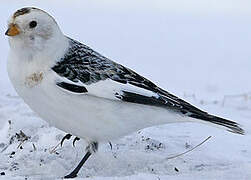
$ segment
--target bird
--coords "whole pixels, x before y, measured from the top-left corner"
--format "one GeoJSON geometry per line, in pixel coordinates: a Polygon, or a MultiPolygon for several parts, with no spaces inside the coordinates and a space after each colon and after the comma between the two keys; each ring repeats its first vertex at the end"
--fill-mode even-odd
{"type": "Polygon", "coordinates": [[[35,7],[25,7],[18,10],[9,18],[7,30],[5,34],[8,38],[10,49],[7,64],[7,69],[9,77],[17,93],[32,110],[51,125],[70,134],[65,138],[69,139],[72,135],[85,140],[88,144],[86,148],[86,153],[83,158],[77,166],[72,172],[65,176],[65,178],[72,178],[77,177],[79,171],[90,156],[97,151],[100,143],[109,142],[137,131],[148,127],[170,123],[189,122],[195,122],[216,125],[225,129],[233,133],[244,135],[244,129],[236,122],[210,114],[202,110],[161,88],[151,81],[132,70],[102,55],[86,45],[65,35],[61,30],[55,19],[45,11],[35,7]]]}

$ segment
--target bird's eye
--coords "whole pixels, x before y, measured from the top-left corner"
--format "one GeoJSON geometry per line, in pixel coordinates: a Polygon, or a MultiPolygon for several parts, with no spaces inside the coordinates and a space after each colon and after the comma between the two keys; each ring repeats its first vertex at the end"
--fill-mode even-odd
{"type": "Polygon", "coordinates": [[[37,26],[37,22],[35,21],[31,21],[29,25],[31,29],[32,28],[35,28],[37,26]]]}

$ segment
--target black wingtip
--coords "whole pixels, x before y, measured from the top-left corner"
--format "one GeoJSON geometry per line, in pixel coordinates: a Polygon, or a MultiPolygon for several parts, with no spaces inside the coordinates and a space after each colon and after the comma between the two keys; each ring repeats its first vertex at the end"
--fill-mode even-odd
{"type": "Polygon", "coordinates": [[[213,116],[213,120],[211,121],[212,123],[220,125],[228,129],[226,130],[232,133],[243,135],[245,135],[245,130],[241,128],[239,124],[233,121],[225,119],[219,117],[213,116]]]}
{"type": "Polygon", "coordinates": [[[206,121],[207,122],[209,122],[223,127],[227,129],[226,130],[232,133],[243,135],[245,135],[245,130],[241,128],[241,126],[237,123],[233,121],[229,120],[223,118],[208,114],[194,114],[190,115],[190,117],[206,121]]]}
{"type": "Polygon", "coordinates": [[[239,124],[236,123],[236,125],[232,127],[228,127],[228,129],[227,130],[232,133],[243,135],[245,135],[245,130],[241,128],[239,124]]]}

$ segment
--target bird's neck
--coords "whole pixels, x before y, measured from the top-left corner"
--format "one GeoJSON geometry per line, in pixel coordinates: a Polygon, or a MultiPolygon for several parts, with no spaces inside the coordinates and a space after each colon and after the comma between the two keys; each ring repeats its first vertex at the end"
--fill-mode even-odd
{"type": "Polygon", "coordinates": [[[37,47],[36,45],[32,46],[26,45],[23,41],[15,40],[10,40],[11,53],[18,57],[17,59],[21,61],[31,62],[35,62],[34,61],[38,64],[44,64],[53,65],[56,61],[62,57],[68,48],[69,44],[69,40],[63,35],[60,37],[55,37],[49,40],[44,44],[41,46],[37,47]]]}

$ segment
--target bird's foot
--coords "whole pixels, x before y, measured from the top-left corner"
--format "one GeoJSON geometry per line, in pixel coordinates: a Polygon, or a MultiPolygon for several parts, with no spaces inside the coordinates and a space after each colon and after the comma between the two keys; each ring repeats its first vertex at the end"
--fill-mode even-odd
{"type": "Polygon", "coordinates": [[[62,139],[60,143],[61,144],[61,148],[63,144],[66,139],[69,140],[70,139],[72,135],[70,134],[66,134],[62,139]]]}
{"type": "Polygon", "coordinates": [[[73,173],[71,173],[63,177],[66,179],[74,178],[77,177],[77,174],[73,173]]]}
{"type": "MultiPolygon", "coordinates": [[[[62,139],[60,143],[61,144],[61,148],[65,140],[69,140],[72,136],[71,134],[66,134],[62,139]]],[[[80,138],[79,137],[75,137],[73,141],[73,147],[75,147],[75,142],[80,140],[80,138]]]]}
{"type": "Polygon", "coordinates": [[[109,144],[112,151],[113,148],[112,143],[109,141],[109,144]]]}
{"type": "MultiPolygon", "coordinates": [[[[60,144],[61,146],[62,147],[65,140],[71,140],[69,139],[73,136],[72,135],[68,133],[68,134],[65,135],[62,139],[50,152],[51,154],[56,152],[56,148],[57,149],[60,144]]],[[[80,138],[79,137],[75,137],[73,141],[73,147],[75,147],[75,142],[80,140],[80,138]]]]}
{"type": "Polygon", "coordinates": [[[80,138],[79,137],[75,137],[73,141],[73,147],[75,147],[75,142],[80,140],[80,138]]]}
{"type": "Polygon", "coordinates": [[[84,157],[83,158],[74,170],[69,174],[64,177],[65,178],[73,178],[77,177],[77,175],[80,170],[84,164],[91,155],[93,153],[97,152],[98,148],[98,143],[96,142],[90,142],[88,146],[86,147],[86,151],[87,151],[84,157]]]}

